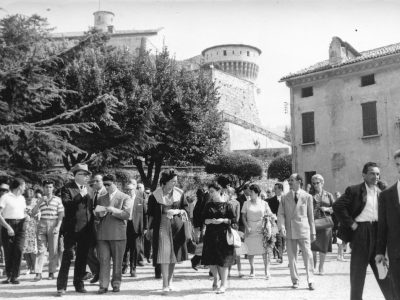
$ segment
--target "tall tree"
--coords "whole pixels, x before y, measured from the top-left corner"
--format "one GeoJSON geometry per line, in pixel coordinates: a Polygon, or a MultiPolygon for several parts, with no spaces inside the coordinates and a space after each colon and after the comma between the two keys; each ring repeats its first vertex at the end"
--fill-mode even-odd
{"type": "Polygon", "coordinates": [[[99,118],[112,123],[112,114],[117,102],[115,98],[105,94],[98,97],[92,102],[72,107],[63,107],[65,95],[69,92],[61,88],[55,79],[56,75],[89,43],[102,40],[102,36],[88,36],[77,45],[69,49],[63,50],[61,43],[54,47],[49,44],[49,30],[46,19],[36,16],[28,17],[20,15],[14,15],[0,20],[1,50],[0,63],[0,159],[1,173],[11,174],[20,173],[32,178],[40,178],[42,172],[54,163],[55,159],[67,151],[82,153],[82,151],[70,138],[73,133],[88,133],[99,127],[95,119],[91,118],[91,113],[97,110],[99,118]]]}

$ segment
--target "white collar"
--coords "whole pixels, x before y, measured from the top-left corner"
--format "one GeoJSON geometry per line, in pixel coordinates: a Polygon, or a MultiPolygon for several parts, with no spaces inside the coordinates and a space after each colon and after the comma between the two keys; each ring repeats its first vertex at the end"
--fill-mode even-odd
{"type": "MultiPolygon", "coordinates": [[[[163,205],[170,205],[172,204],[167,202],[168,197],[166,197],[163,195],[163,191],[161,187],[158,187],[153,193],[154,196],[157,202],[163,205]]],[[[181,199],[183,192],[184,191],[176,187],[174,187],[171,198],[168,199],[171,199],[172,197],[172,202],[177,202],[181,199]]]]}

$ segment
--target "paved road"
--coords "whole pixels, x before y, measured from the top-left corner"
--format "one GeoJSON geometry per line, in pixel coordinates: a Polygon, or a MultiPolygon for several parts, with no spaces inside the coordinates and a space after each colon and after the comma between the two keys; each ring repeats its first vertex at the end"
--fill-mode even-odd
{"type": "MultiPolygon", "coordinates": [[[[190,268],[189,261],[178,265],[176,270],[175,285],[176,291],[166,296],[161,295],[161,280],[153,279],[153,268],[149,265],[139,268],[137,278],[132,278],[124,275],[120,293],[109,293],[100,296],[96,294],[99,286],[87,284],[88,294],[84,295],[74,292],[71,279],[65,299],[94,299],[99,300],[111,298],[116,299],[144,299],[148,300],[169,298],[174,299],[187,299],[191,300],[198,299],[243,299],[314,300],[340,300],[349,299],[349,262],[337,262],[334,254],[328,254],[325,268],[326,274],[322,276],[315,276],[316,291],[308,291],[302,260],[300,264],[300,286],[298,290],[292,290],[287,261],[282,264],[272,262],[271,269],[272,279],[264,280],[262,258],[256,258],[256,274],[255,278],[246,277],[238,279],[236,267],[232,270],[232,276],[229,281],[229,287],[225,295],[216,295],[211,289],[212,282],[208,275],[208,269],[201,269],[197,272],[190,268]]],[[[55,291],[55,281],[43,280],[36,283],[31,281],[35,275],[24,275],[20,277],[21,285],[0,285],[0,298],[37,299],[54,299],[55,291]]],[[[368,271],[364,294],[364,300],[384,300],[370,269],[368,271]]],[[[249,264],[243,259],[244,274],[249,274],[249,264]]]]}

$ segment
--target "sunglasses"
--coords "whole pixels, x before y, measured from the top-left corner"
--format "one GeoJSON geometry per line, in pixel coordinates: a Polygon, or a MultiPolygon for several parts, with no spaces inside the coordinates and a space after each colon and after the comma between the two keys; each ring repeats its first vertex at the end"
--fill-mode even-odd
{"type": "Polygon", "coordinates": [[[111,186],[111,183],[104,183],[104,186],[107,187],[111,186]]]}
{"type": "Polygon", "coordinates": [[[321,183],[322,182],[313,182],[312,185],[317,185],[321,183]]]}

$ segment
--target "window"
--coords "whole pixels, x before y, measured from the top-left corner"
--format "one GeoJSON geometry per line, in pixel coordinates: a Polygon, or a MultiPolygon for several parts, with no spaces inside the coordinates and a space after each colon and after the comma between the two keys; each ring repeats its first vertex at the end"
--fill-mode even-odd
{"type": "Polygon", "coordinates": [[[308,112],[302,114],[302,130],[303,144],[314,143],[315,143],[315,138],[314,119],[314,112],[308,112]]]}
{"type": "Polygon", "coordinates": [[[361,77],[361,85],[362,87],[375,84],[375,81],[374,74],[369,74],[371,75],[366,75],[361,77]]]}
{"type": "Polygon", "coordinates": [[[223,55],[226,56],[227,55],[227,51],[225,50],[223,50],[223,55]]]}
{"type": "Polygon", "coordinates": [[[363,132],[363,136],[367,136],[376,135],[378,134],[377,121],[377,117],[376,102],[375,101],[373,102],[361,103],[362,108],[362,112],[363,132]]]}
{"type": "Polygon", "coordinates": [[[301,93],[301,97],[303,98],[313,96],[313,87],[311,86],[312,87],[308,87],[302,88],[301,93]]]}
{"type": "Polygon", "coordinates": [[[247,52],[247,56],[250,56],[250,52],[248,50],[247,52]]]}
{"type": "Polygon", "coordinates": [[[316,174],[316,171],[306,171],[305,174],[305,181],[303,186],[305,191],[310,192],[306,190],[308,189],[307,188],[308,184],[312,184],[311,180],[312,176],[316,174]]]}

